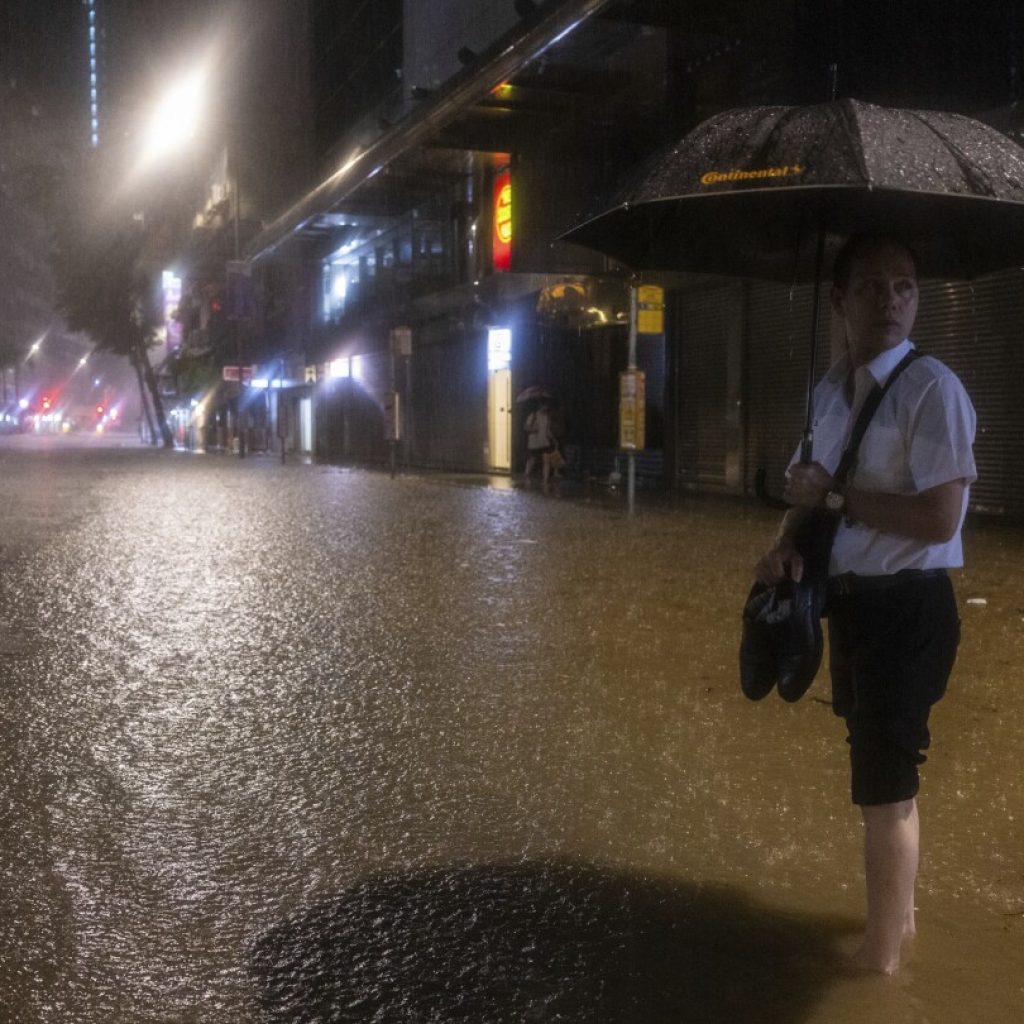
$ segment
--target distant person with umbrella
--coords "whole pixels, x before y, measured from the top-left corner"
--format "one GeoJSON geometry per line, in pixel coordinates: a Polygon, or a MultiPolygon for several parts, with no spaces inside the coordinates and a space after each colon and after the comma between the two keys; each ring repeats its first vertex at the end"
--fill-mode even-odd
{"type": "Polygon", "coordinates": [[[810,510],[825,507],[842,516],[832,548],[829,570],[828,609],[834,713],[845,718],[849,736],[853,802],[861,806],[865,827],[867,930],[853,961],[862,968],[892,974],[899,968],[902,941],[915,933],[914,890],[919,857],[918,770],[929,742],[928,718],[931,706],[943,696],[959,643],[959,619],[948,570],[962,566],[961,527],[976,470],[972,452],[976,414],[961,382],[945,365],[930,356],[914,359],[897,377],[870,422],[845,485],[832,477],[860,403],[877,382],[880,386],[914,348],[909,339],[918,308],[917,270],[913,254],[898,240],[865,234],[850,239],[835,259],[831,304],[846,328],[847,352],[819,383],[814,393],[815,462],[792,462],[783,496],[791,505],[775,543],[756,565],[757,580],[767,584],[803,574],[803,560],[794,545],[795,532],[810,510]]]}
{"type": "Polygon", "coordinates": [[[539,386],[531,386],[520,393],[517,397],[518,403],[527,403],[532,407],[524,422],[524,428],[527,438],[527,456],[524,468],[524,476],[527,480],[531,479],[537,460],[541,462],[543,483],[548,484],[551,472],[551,465],[549,457],[557,448],[552,396],[548,390],[539,386]]]}
{"type": "Polygon", "coordinates": [[[551,406],[548,400],[544,399],[528,414],[524,427],[527,435],[527,458],[523,474],[528,480],[532,476],[535,463],[540,459],[543,483],[548,484],[551,470],[548,456],[555,450],[555,442],[552,426],[551,406]]]}

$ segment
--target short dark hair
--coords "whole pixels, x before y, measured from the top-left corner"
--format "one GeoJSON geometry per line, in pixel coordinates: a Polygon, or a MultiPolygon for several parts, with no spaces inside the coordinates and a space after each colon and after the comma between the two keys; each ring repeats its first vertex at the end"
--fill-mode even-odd
{"type": "Polygon", "coordinates": [[[837,253],[833,265],[832,283],[835,288],[845,289],[849,283],[855,260],[864,254],[885,247],[895,247],[904,250],[910,258],[917,274],[918,260],[916,254],[911,246],[899,237],[880,233],[864,233],[850,235],[837,253]]]}

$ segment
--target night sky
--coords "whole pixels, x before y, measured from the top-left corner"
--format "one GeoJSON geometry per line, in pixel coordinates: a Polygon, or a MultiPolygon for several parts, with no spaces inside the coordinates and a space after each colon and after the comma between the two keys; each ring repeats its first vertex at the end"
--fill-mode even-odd
{"type": "Polygon", "coordinates": [[[85,8],[81,4],[64,0],[5,0],[0,6],[0,67],[5,88],[13,86],[52,113],[75,107],[85,110],[87,82],[87,54],[84,42],[85,8]]]}
{"type": "MultiPolygon", "coordinates": [[[[1024,17],[1019,1],[995,0],[974,6],[948,0],[862,0],[855,4],[831,0],[813,0],[795,5],[802,15],[804,47],[821,55],[821,61],[810,60],[808,80],[790,102],[814,102],[827,98],[827,64],[836,60],[841,94],[893,105],[944,107],[974,113],[1009,101],[1024,92],[1021,54],[1024,17]]],[[[158,86],[188,54],[202,49],[238,5],[210,0],[99,0],[106,60],[101,72],[101,131],[149,100],[158,86]]],[[[82,0],[4,0],[0,5],[0,72],[7,92],[15,80],[20,98],[42,105],[49,116],[61,118],[69,130],[87,131],[88,75],[86,40],[86,8],[82,0]]],[[[234,28],[250,25],[263,2],[250,0],[239,8],[246,15],[234,28]]]]}
{"type": "MultiPolygon", "coordinates": [[[[36,105],[45,116],[57,119],[71,135],[88,132],[88,90],[87,9],[82,0],[4,0],[0,7],[0,68],[6,92],[16,92],[20,104],[36,105]]],[[[210,0],[99,0],[99,24],[103,36],[100,50],[101,134],[144,99],[185,53],[201,45],[215,10],[232,6],[210,0]]]]}

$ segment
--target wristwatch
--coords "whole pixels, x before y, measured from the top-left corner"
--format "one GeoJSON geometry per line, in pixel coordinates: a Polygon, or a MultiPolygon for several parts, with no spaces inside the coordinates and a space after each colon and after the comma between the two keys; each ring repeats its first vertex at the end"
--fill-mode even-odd
{"type": "Polygon", "coordinates": [[[825,507],[830,511],[840,513],[844,510],[846,503],[845,495],[841,491],[835,490],[831,490],[826,493],[824,501],[825,507]]]}

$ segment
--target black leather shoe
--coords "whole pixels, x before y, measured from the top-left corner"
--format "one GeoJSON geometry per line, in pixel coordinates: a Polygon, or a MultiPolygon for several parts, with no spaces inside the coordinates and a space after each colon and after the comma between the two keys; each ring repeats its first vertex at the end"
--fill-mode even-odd
{"type": "Polygon", "coordinates": [[[740,676],[742,692],[751,700],[761,700],[777,685],[780,696],[791,703],[801,698],[814,680],[821,663],[823,651],[821,620],[825,597],[825,585],[820,583],[784,581],[771,586],[755,584],[748,596],[743,612],[743,628],[740,649],[740,676]]]}

